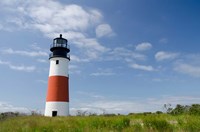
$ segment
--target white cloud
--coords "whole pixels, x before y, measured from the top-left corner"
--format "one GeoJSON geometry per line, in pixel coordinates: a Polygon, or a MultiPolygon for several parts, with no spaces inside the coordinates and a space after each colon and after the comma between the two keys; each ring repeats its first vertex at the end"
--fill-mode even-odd
{"type": "Polygon", "coordinates": [[[95,94],[95,93],[90,92],[78,91],[77,90],[77,94],[79,94],[81,96],[86,96],[90,98],[99,99],[104,99],[104,96],[95,94]]]}
{"type": "Polygon", "coordinates": [[[73,64],[69,65],[69,69],[71,70],[72,69],[77,69],[79,67],[76,65],[71,65],[73,64]]]}
{"type": "Polygon", "coordinates": [[[27,113],[31,113],[31,110],[27,109],[29,108],[21,107],[17,107],[5,102],[0,102],[0,113],[7,112],[14,112],[27,113]]]}
{"type": "Polygon", "coordinates": [[[164,44],[167,43],[168,43],[168,39],[166,38],[161,38],[159,41],[159,42],[164,44]]]}
{"type": "Polygon", "coordinates": [[[94,50],[101,52],[104,52],[108,50],[108,49],[98,43],[96,39],[82,39],[79,41],[77,41],[77,46],[80,48],[92,48],[90,49],[94,50]]]}
{"type": "Polygon", "coordinates": [[[89,74],[92,76],[107,76],[116,75],[114,73],[110,72],[96,72],[94,73],[89,74]]]}
{"type": "MultiPolygon", "coordinates": [[[[72,102],[72,106],[70,108],[70,114],[75,115],[78,109],[79,110],[86,111],[88,112],[100,114],[107,113],[124,114],[142,112],[154,112],[160,110],[160,111],[164,110],[163,108],[164,104],[171,104],[174,108],[177,104],[186,105],[196,104],[200,102],[200,98],[199,97],[191,96],[165,96],[154,98],[137,98],[128,100],[124,100],[120,99],[121,100],[115,99],[111,99],[111,97],[107,98],[107,97],[95,94],[96,93],[84,92],[78,91],[77,93],[79,97],[84,97],[84,99],[78,100],[74,102],[72,102]]],[[[28,113],[28,114],[33,110],[23,107],[17,107],[5,102],[0,102],[0,113],[3,112],[17,112],[28,113]]]]}
{"type": "Polygon", "coordinates": [[[43,63],[47,63],[48,62],[47,59],[37,59],[37,61],[43,63]]]}
{"type": "Polygon", "coordinates": [[[195,77],[200,77],[200,66],[190,65],[192,64],[180,63],[176,63],[174,69],[175,71],[185,74],[195,77]]]}
{"type": "Polygon", "coordinates": [[[190,96],[163,96],[163,97],[159,99],[160,98],[151,98],[147,100],[150,102],[150,105],[157,105],[172,104],[174,106],[178,104],[187,105],[196,104],[200,101],[200,97],[190,96]]]}
{"type": "Polygon", "coordinates": [[[113,73],[111,69],[99,69],[98,72],[91,73],[90,75],[93,76],[108,76],[115,75],[114,71],[113,73]]]}
{"type": "Polygon", "coordinates": [[[189,105],[197,103],[200,101],[200,97],[188,96],[163,96],[155,98],[136,98],[127,100],[121,99],[112,99],[111,95],[109,98],[108,98],[104,96],[102,97],[101,95],[97,95],[94,93],[83,92],[79,92],[77,96],[82,97],[84,98],[82,100],[78,100],[74,103],[75,105],[71,107],[70,112],[71,114],[75,114],[77,110],[87,111],[88,112],[100,114],[107,113],[115,113],[115,114],[119,113],[124,114],[142,112],[147,112],[164,111],[164,104],[171,104],[173,108],[174,107],[178,104],[185,105],[189,105]]]}
{"type": "Polygon", "coordinates": [[[77,47],[83,51],[83,53],[88,60],[91,60],[98,59],[99,56],[103,53],[107,52],[109,49],[103,46],[95,39],[91,39],[83,38],[85,39],[81,39],[74,41],[74,43],[77,47]]]}
{"type": "Polygon", "coordinates": [[[96,29],[96,36],[99,38],[105,36],[111,36],[115,34],[113,33],[112,29],[109,24],[101,24],[97,26],[96,29]]]}
{"type": "Polygon", "coordinates": [[[155,58],[157,61],[170,60],[177,58],[179,55],[179,53],[175,53],[169,52],[160,51],[155,54],[155,58]]]}
{"type": "Polygon", "coordinates": [[[9,62],[4,61],[0,60],[0,65],[7,65],[10,69],[19,71],[32,72],[36,70],[36,67],[34,66],[30,66],[18,65],[14,65],[9,62]]]}
{"type": "Polygon", "coordinates": [[[31,51],[17,50],[13,50],[12,48],[8,48],[8,49],[1,50],[1,53],[6,54],[12,54],[26,56],[34,57],[41,56],[46,56],[44,57],[48,56],[48,53],[43,51],[31,51]]]}
{"type": "Polygon", "coordinates": [[[48,33],[52,32],[75,31],[79,31],[86,30],[88,27],[97,25],[98,24],[102,21],[102,17],[103,17],[100,11],[96,9],[86,8],[84,8],[78,5],[74,4],[61,4],[60,2],[52,0],[30,1],[18,0],[20,1],[5,2],[7,3],[1,1],[0,3],[2,11],[6,11],[10,13],[10,15],[13,15],[13,19],[7,19],[6,18],[7,22],[12,21],[17,19],[22,22],[14,22],[19,26],[24,26],[18,23],[25,23],[28,25],[27,28],[34,28],[38,29],[42,32],[48,33]]]}
{"type": "Polygon", "coordinates": [[[41,1],[31,1],[27,2],[27,6],[23,5],[20,7],[24,9],[19,11],[21,11],[21,15],[26,16],[32,18],[32,19],[28,21],[28,25],[29,24],[34,28],[38,29],[42,32],[47,34],[50,33],[62,32],[71,31],[80,31],[87,30],[87,28],[93,25],[95,25],[101,22],[102,18],[102,14],[97,10],[93,9],[87,9],[75,4],[65,5],[55,1],[49,0],[43,0],[41,1]]]}
{"type": "Polygon", "coordinates": [[[26,66],[22,65],[18,66],[9,64],[9,68],[15,70],[20,71],[31,72],[35,70],[36,70],[35,66],[26,66]]]}
{"type": "Polygon", "coordinates": [[[35,50],[41,50],[41,46],[40,48],[37,44],[32,44],[30,47],[35,50]]]}
{"type": "Polygon", "coordinates": [[[99,114],[106,113],[112,113],[119,114],[117,113],[127,114],[133,112],[139,112],[144,111],[144,105],[140,103],[138,103],[131,101],[129,101],[125,100],[127,101],[115,100],[116,101],[112,100],[106,100],[102,101],[95,101],[88,104],[83,104],[85,105],[81,107],[84,108],[89,111],[100,112],[99,114]],[[96,111],[97,110],[99,111],[96,111]]]}
{"type": "Polygon", "coordinates": [[[63,37],[69,39],[67,40],[73,41],[73,42],[77,40],[86,38],[86,36],[84,35],[85,34],[77,31],[67,31],[65,32],[54,32],[46,34],[46,36],[50,38],[54,38],[58,37],[58,34],[62,33],[63,37]]]}
{"type": "Polygon", "coordinates": [[[136,64],[131,64],[130,67],[135,69],[147,71],[155,71],[155,70],[152,66],[148,66],[136,64]]]}
{"type": "Polygon", "coordinates": [[[0,30],[4,29],[3,28],[3,27],[0,23],[0,30]]]}
{"type": "Polygon", "coordinates": [[[137,45],[136,47],[136,51],[145,51],[151,49],[152,47],[151,43],[147,42],[143,42],[143,43],[137,45]]]}
{"type": "Polygon", "coordinates": [[[0,60],[0,64],[3,65],[9,65],[11,63],[4,61],[0,60]]]}
{"type": "Polygon", "coordinates": [[[49,1],[43,5],[41,4],[40,6],[30,5],[29,9],[27,9],[30,14],[30,17],[33,18],[34,22],[33,27],[37,28],[38,29],[42,32],[48,33],[51,32],[61,32],[69,30],[75,31],[86,30],[89,26],[94,25],[100,22],[102,18],[102,16],[100,12],[96,10],[92,9],[93,10],[88,9],[84,9],[80,6],[74,4],[68,5],[61,5],[60,3],[51,1],[49,1]]]}
{"type": "Polygon", "coordinates": [[[123,47],[117,47],[112,50],[110,50],[109,55],[106,57],[111,60],[113,59],[114,60],[124,60],[129,62],[135,60],[145,60],[146,58],[146,56],[142,54],[138,53],[136,53],[133,51],[129,49],[127,49],[123,47]]]}
{"type": "MultiPolygon", "coordinates": [[[[3,18],[1,23],[5,27],[15,27],[24,29],[25,28],[36,30],[38,30],[46,36],[49,37],[54,38],[58,36],[61,32],[70,42],[76,46],[81,54],[84,54],[80,56],[86,58],[89,60],[95,60],[100,57],[102,53],[106,52],[108,48],[99,43],[97,39],[90,36],[88,33],[89,30],[95,30],[95,26],[101,25],[103,30],[99,34],[103,35],[107,35],[111,33],[112,29],[111,29],[109,24],[106,24],[103,20],[103,16],[101,12],[97,9],[91,8],[87,8],[74,4],[61,4],[60,2],[51,0],[31,1],[20,1],[5,2],[0,2],[1,10],[5,12],[11,16],[8,17],[13,19],[3,18]]],[[[28,54],[19,52],[18,54],[28,54]]],[[[33,56],[35,55],[30,55],[33,56]]]]}
{"type": "Polygon", "coordinates": [[[117,100],[109,99],[103,96],[90,92],[84,92],[78,91],[77,93],[79,97],[80,100],[76,100],[73,104],[75,106],[71,106],[70,113],[72,114],[76,114],[77,110],[85,111],[93,113],[101,114],[106,113],[116,113],[127,114],[131,112],[136,112],[145,111],[144,108],[145,108],[142,104],[144,103],[128,100],[117,100]]]}
{"type": "Polygon", "coordinates": [[[70,59],[74,62],[81,62],[81,60],[78,56],[74,55],[70,55],[70,59]]]}
{"type": "Polygon", "coordinates": [[[168,78],[153,78],[152,81],[155,82],[164,82],[168,81],[169,83],[170,79],[168,78]]]}
{"type": "Polygon", "coordinates": [[[36,82],[44,84],[47,84],[47,80],[36,80],[36,82]]]}
{"type": "Polygon", "coordinates": [[[70,74],[80,74],[82,72],[78,69],[80,68],[76,65],[70,64],[69,66],[69,70],[70,74]]]}

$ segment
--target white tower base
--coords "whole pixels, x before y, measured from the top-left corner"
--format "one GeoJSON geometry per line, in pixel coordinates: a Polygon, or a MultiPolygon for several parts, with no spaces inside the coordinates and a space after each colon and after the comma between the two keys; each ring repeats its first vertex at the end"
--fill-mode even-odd
{"type": "Polygon", "coordinates": [[[69,114],[69,103],[67,102],[46,102],[45,112],[45,116],[51,116],[49,117],[56,116],[68,116],[69,114]]]}

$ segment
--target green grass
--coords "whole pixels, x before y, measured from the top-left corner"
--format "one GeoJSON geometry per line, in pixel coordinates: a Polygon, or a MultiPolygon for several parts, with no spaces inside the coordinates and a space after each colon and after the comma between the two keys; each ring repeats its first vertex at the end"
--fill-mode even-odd
{"type": "Polygon", "coordinates": [[[196,132],[200,131],[200,116],[183,115],[175,116],[164,114],[146,114],[148,115],[140,114],[134,114],[136,115],[122,116],[113,116],[109,117],[103,116],[78,116],[62,117],[58,117],[50,118],[52,117],[34,116],[25,116],[11,117],[0,121],[0,132],[91,132],[95,131],[100,132],[108,131],[117,132],[147,132],[180,132],[178,131],[185,132],[196,132]]]}

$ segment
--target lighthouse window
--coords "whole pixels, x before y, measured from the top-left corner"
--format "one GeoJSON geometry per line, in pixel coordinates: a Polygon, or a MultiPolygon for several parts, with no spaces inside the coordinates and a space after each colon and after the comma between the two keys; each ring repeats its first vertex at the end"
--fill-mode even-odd
{"type": "Polygon", "coordinates": [[[56,64],[59,64],[59,60],[56,60],[56,64]]]}

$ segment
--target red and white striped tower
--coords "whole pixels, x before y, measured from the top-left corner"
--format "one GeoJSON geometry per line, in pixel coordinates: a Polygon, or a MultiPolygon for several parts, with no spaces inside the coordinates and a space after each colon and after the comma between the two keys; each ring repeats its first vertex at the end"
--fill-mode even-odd
{"type": "Polygon", "coordinates": [[[53,40],[53,44],[50,46],[50,50],[52,53],[51,52],[49,57],[50,63],[50,67],[48,83],[48,88],[46,100],[45,115],[46,116],[68,116],[69,114],[69,86],[68,81],[69,83],[68,70],[68,64],[70,60],[69,54],[68,54],[70,51],[69,47],[67,43],[68,42],[67,39],[62,38],[62,34],[60,34],[60,37],[53,40]]]}

